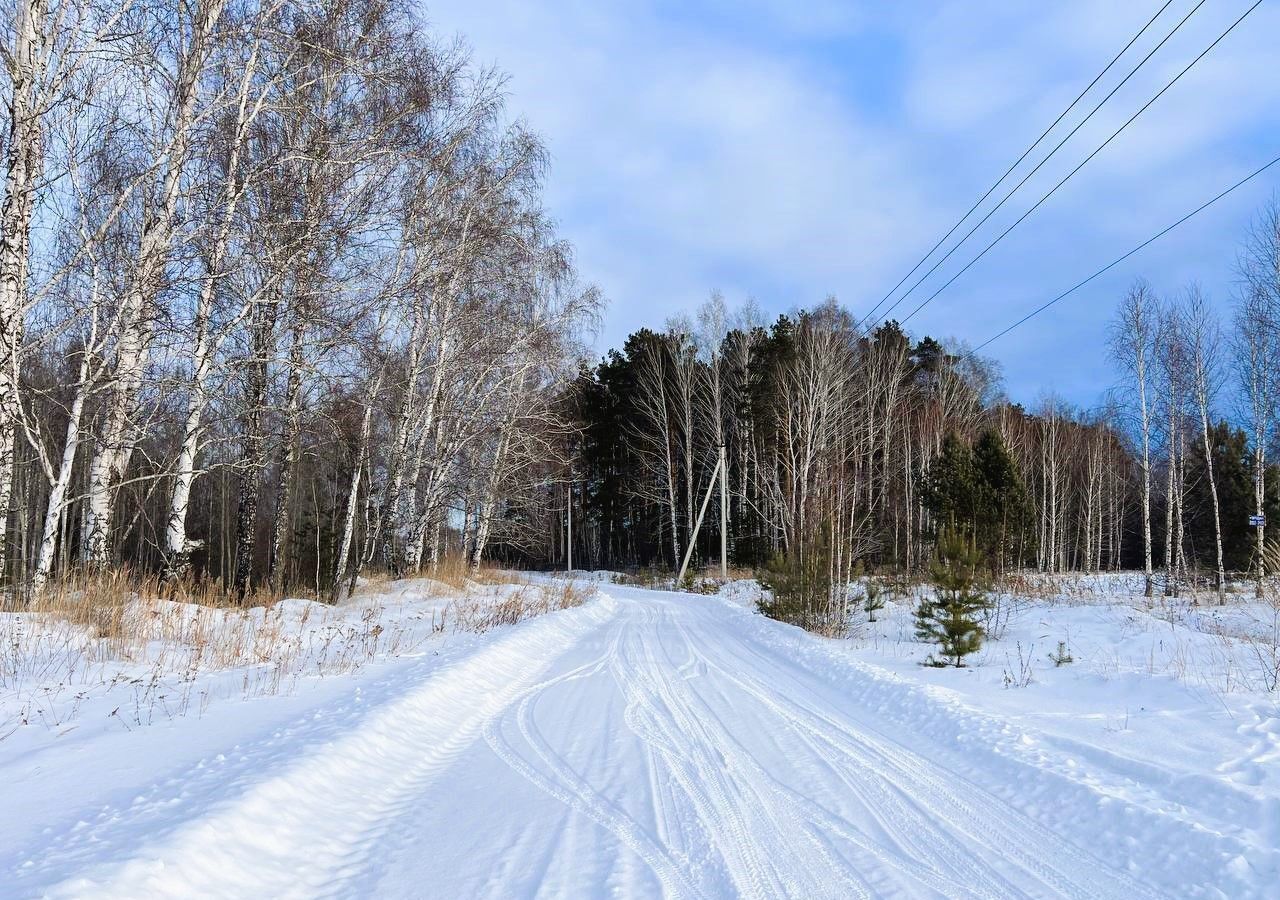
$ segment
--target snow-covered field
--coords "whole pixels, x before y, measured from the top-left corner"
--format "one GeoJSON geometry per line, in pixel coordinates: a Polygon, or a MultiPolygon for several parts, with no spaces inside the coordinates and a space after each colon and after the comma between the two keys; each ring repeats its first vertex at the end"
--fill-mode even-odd
{"type": "Polygon", "coordinates": [[[524,896],[857,897],[1270,897],[1280,877],[1280,720],[1266,673],[1270,606],[1252,603],[1215,607],[1144,601],[1124,578],[1038,583],[1005,600],[995,639],[968,670],[926,668],[911,627],[912,596],[900,596],[843,641],[817,638],[754,613],[755,585],[739,581],[710,597],[624,587],[601,577],[595,598],[573,606],[558,581],[480,589],[465,600],[425,581],[369,586],[350,605],[336,609],[295,600],[251,614],[145,605],[155,628],[136,644],[103,647],[80,631],[23,616],[5,618],[0,727],[0,895],[74,897],[520,897],[524,896]],[[1061,640],[1073,661],[1051,662],[1061,640]]]}

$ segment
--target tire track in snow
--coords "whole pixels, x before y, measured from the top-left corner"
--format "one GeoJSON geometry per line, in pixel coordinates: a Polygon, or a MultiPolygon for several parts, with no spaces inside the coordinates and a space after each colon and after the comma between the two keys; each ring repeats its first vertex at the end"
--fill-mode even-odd
{"type": "Polygon", "coordinates": [[[870,897],[866,885],[814,835],[794,809],[769,788],[752,760],[733,752],[731,744],[711,723],[714,718],[701,715],[690,706],[688,691],[677,692],[676,684],[687,684],[682,667],[669,658],[660,661],[653,646],[671,619],[666,614],[660,627],[656,608],[643,609],[644,619],[614,673],[630,704],[632,727],[662,755],[672,774],[695,805],[697,815],[714,836],[735,888],[744,897],[870,897]]]}
{"type": "Polygon", "coordinates": [[[562,653],[608,622],[616,604],[603,597],[598,603],[541,617],[516,627],[461,661],[428,677],[408,695],[374,710],[356,729],[313,750],[225,802],[205,811],[160,841],[134,850],[124,859],[96,867],[50,888],[44,896],[85,898],[114,897],[141,900],[154,897],[330,897],[359,872],[380,833],[428,783],[482,735],[485,725],[518,698],[556,659],[549,646],[562,653]]]}
{"type": "Polygon", "coordinates": [[[695,724],[683,722],[666,727],[662,726],[663,712],[658,703],[648,699],[644,688],[657,695],[658,691],[646,678],[638,657],[629,655],[615,667],[614,676],[628,702],[627,722],[635,733],[655,749],[670,774],[693,807],[693,813],[719,854],[733,883],[746,896],[763,896],[768,880],[753,844],[749,827],[734,813],[736,805],[730,799],[728,789],[723,779],[717,776],[716,762],[706,763],[707,740],[695,724]],[[681,733],[681,725],[688,729],[681,733]]]}
{"type": "MultiPolygon", "coordinates": [[[[835,696],[833,686],[797,658],[807,647],[702,598],[626,591],[581,608],[534,620],[502,634],[351,722],[348,730],[282,762],[278,752],[254,778],[222,776],[224,801],[191,803],[181,826],[53,888],[51,896],[148,898],[170,896],[257,897],[361,896],[384,884],[390,896],[461,896],[449,865],[481,878],[467,883],[501,897],[517,884],[554,895],[595,895],[657,885],[667,896],[824,897],[1150,897],[1154,894],[945,764],[953,755],[936,730],[908,748],[914,729],[835,696]],[[457,858],[431,859],[432,840],[453,829],[481,829],[491,823],[458,804],[432,803],[454,778],[476,773],[484,808],[506,816],[501,790],[515,787],[535,799],[503,821],[509,839],[457,858]],[[550,807],[559,830],[547,833],[537,820],[550,807]],[[622,711],[626,741],[614,734],[619,700],[622,711]],[[396,877],[376,882],[379,867],[396,877]]],[[[69,853],[44,862],[42,871],[17,886],[38,889],[60,863],[64,874],[77,859],[69,853]]],[[[88,827],[80,839],[130,837],[129,828],[88,827]]],[[[145,798],[144,806],[172,800],[168,784],[145,798]]]]}
{"type": "Polygon", "coordinates": [[[912,819],[936,833],[937,827],[928,825],[930,817],[943,819],[953,830],[984,846],[988,857],[1014,862],[1058,895],[1089,900],[1102,897],[1128,898],[1159,897],[1123,872],[1118,872],[953,772],[944,773],[913,751],[862,726],[854,727],[798,699],[806,692],[769,656],[735,638],[744,655],[734,655],[734,663],[721,665],[698,647],[725,646],[724,642],[690,641],[691,648],[711,667],[801,731],[828,745],[835,754],[828,759],[834,766],[841,756],[849,761],[845,766],[867,767],[906,796],[919,811],[912,819]],[[768,685],[750,672],[767,672],[779,679],[768,685]],[[1065,869],[1048,861],[1068,860],[1072,865],[1065,869]],[[792,683],[792,691],[780,691],[779,683],[792,683]]]}
{"type": "MultiPolygon", "coordinates": [[[[1007,897],[1017,890],[1000,876],[975,864],[971,848],[962,845],[914,807],[903,802],[878,773],[872,779],[863,779],[835,764],[828,751],[824,753],[809,732],[785,720],[783,728],[773,729],[775,738],[788,729],[837,778],[882,832],[883,836],[869,833],[828,810],[780,780],[763,767],[757,767],[759,777],[769,782],[796,810],[798,814],[818,828],[841,837],[878,865],[890,868],[948,898],[973,897],[1007,897]],[[940,852],[946,856],[949,865],[945,871],[925,861],[936,857],[940,852]],[[885,837],[894,843],[886,846],[885,837]]],[[[724,675],[723,671],[695,650],[685,630],[681,628],[681,635],[689,649],[702,661],[702,667],[724,675]]],[[[748,752],[725,728],[726,739],[748,752]]],[[[716,715],[708,706],[707,715],[716,715]]]]}
{"type": "Polygon", "coordinates": [[[539,733],[533,720],[534,704],[540,696],[558,685],[593,676],[603,672],[617,654],[622,629],[615,627],[609,650],[597,659],[556,677],[542,681],[524,690],[514,705],[515,729],[534,759],[523,753],[507,733],[512,724],[499,716],[486,724],[484,733],[487,743],[510,767],[543,791],[590,818],[615,837],[646,863],[669,896],[703,897],[665,848],[661,846],[630,816],[596,791],[564,762],[539,733]]]}
{"type": "MultiPolygon", "coordinates": [[[[824,833],[837,833],[861,852],[860,862],[877,869],[891,869],[906,877],[908,884],[932,887],[941,897],[956,898],[963,896],[1010,896],[1010,888],[975,893],[965,880],[949,878],[915,857],[894,853],[876,837],[856,830],[847,822],[840,828],[831,828],[838,820],[809,799],[774,776],[765,765],[758,762],[751,756],[750,751],[734,738],[726,726],[721,721],[718,739],[724,747],[738,747],[736,758],[741,769],[751,771],[754,779],[773,788],[779,799],[794,815],[824,833]]],[[[704,671],[719,671],[709,667],[704,654],[696,650],[684,626],[677,622],[674,629],[704,671]]],[[[963,865],[963,855],[958,855],[959,868],[968,868],[968,881],[992,887],[991,873],[963,865]]],[[[709,703],[698,701],[702,706],[696,715],[708,721],[720,721],[721,717],[709,703]]],[[[915,824],[921,834],[937,837],[937,828],[920,818],[915,824]]],[[[782,728],[770,729],[776,738],[788,729],[785,722],[782,728]]],[[[869,888],[860,885],[857,889],[865,896],[869,888]]],[[[841,867],[836,863],[834,870],[839,872],[841,867]]]]}

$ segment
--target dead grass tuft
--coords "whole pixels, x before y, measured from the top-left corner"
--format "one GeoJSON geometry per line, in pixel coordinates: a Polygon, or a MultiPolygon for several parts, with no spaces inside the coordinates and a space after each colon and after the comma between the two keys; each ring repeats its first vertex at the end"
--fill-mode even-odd
{"type": "Polygon", "coordinates": [[[594,589],[571,580],[556,580],[550,583],[538,584],[525,583],[512,585],[509,581],[495,588],[472,590],[452,604],[449,611],[452,617],[455,630],[482,633],[497,627],[512,625],[536,616],[581,605],[593,595],[594,589]]]}
{"type": "Polygon", "coordinates": [[[468,581],[472,579],[472,574],[468,560],[462,554],[452,553],[443,556],[428,572],[429,577],[457,589],[465,589],[468,581]]]}
{"type": "MultiPolygon", "coordinates": [[[[460,589],[430,578],[391,582],[386,576],[364,579],[356,599],[340,608],[302,598],[282,601],[264,590],[240,605],[216,583],[165,585],[156,580],[120,571],[71,578],[52,584],[36,599],[0,610],[0,740],[22,725],[35,723],[61,729],[77,716],[86,698],[103,692],[122,697],[113,714],[126,729],[204,709],[214,697],[258,697],[290,692],[300,677],[350,673],[377,658],[416,652],[426,642],[447,631],[482,632],[583,603],[593,592],[591,585],[565,581],[511,584],[513,575],[485,571],[486,585],[464,578],[460,589]],[[225,677],[205,678],[221,671],[225,677]]],[[[444,573],[456,577],[461,568],[455,565],[444,573]]]]}

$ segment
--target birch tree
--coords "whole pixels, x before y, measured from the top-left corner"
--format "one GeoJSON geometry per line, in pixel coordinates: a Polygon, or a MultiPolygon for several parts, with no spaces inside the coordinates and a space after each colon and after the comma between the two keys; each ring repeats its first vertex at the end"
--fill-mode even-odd
{"type": "MultiPolygon", "coordinates": [[[[1280,204],[1273,199],[1262,211],[1251,228],[1239,266],[1243,281],[1235,319],[1236,371],[1242,387],[1245,419],[1250,431],[1253,475],[1254,515],[1263,517],[1266,492],[1267,449],[1275,433],[1277,379],[1280,375],[1280,204]]],[[[1263,597],[1265,569],[1265,526],[1255,527],[1254,567],[1256,597],[1263,597]]]]}
{"type": "Polygon", "coordinates": [[[44,91],[51,47],[47,0],[17,0],[11,35],[5,46],[6,98],[9,116],[5,158],[4,196],[0,204],[0,582],[4,578],[7,555],[7,531],[14,474],[14,447],[19,411],[20,358],[26,302],[26,290],[31,224],[37,186],[43,166],[42,133],[44,107],[50,99],[44,91]]]}
{"type": "Polygon", "coordinates": [[[1176,305],[1164,307],[1157,330],[1157,358],[1165,451],[1165,535],[1164,546],[1166,582],[1165,595],[1176,595],[1183,568],[1183,515],[1184,477],[1186,465],[1184,446],[1189,384],[1188,371],[1190,364],[1182,309],[1176,305]]]}
{"type": "Polygon", "coordinates": [[[100,8],[84,0],[17,0],[6,10],[4,43],[0,47],[4,78],[0,98],[8,115],[4,160],[4,184],[0,207],[0,583],[4,582],[8,551],[7,532],[15,470],[15,441],[19,431],[22,360],[26,317],[41,294],[57,288],[78,258],[47,274],[42,290],[32,290],[32,225],[43,198],[55,196],[54,188],[76,163],[78,125],[90,107],[91,98],[102,99],[96,83],[109,75],[110,67],[102,65],[102,48],[117,38],[121,20],[131,10],[132,2],[100,8]],[[50,169],[51,134],[61,146],[62,157],[50,169]]]}
{"type": "Polygon", "coordinates": [[[206,67],[214,48],[216,29],[227,0],[198,0],[194,3],[158,8],[158,19],[145,23],[170,37],[152,57],[144,59],[140,76],[159,81],[163,119],[155,122],[153,157],[162,160],[154,196],[148,196],[140,227],[136,258],[121,305],[120,325],[111,373],[112,384],[90,469],[90,491],[85,530],[84,561],[92,567],[104,566],[111,552],[110,533],[116,495],[138,440],[139,412],[137,405],[150,353],[159,300],[177,229],[183,171],[191,148],[206,67]]]}
{"type": "Polygon", "coordinates": [[[1158,302],[1149,285],[1139,280],[1132,285],[1121,304],[1117,320],[1112,326],[1111,343],[1112,358],[1129,375],[1137,409],[1139,449],[1144,578],[1144,595],[1150,598],[1153,593],[1153,581],[1151,503],[1152,425],[1150,387],[1150,370],[1155,332],[1159,315],[1158,302]]]}
{"type": "Polygon", "coordinates": [[[1200,432],[1212,505],[1216,558],[1215,588],[1220,605],[1225,603],[1225,574],[1221,514],[1218,487],[1214,471],[1214,449],[1211,443],[1211,418],[1218,388],[1220,335],[1217,322],[1205,296],[1198,286],[1194,285],[1188,289],[1184,302],[1185,310],[1183,318],[1192,370],[1192,392],[1200,426],[1200,432]]]}

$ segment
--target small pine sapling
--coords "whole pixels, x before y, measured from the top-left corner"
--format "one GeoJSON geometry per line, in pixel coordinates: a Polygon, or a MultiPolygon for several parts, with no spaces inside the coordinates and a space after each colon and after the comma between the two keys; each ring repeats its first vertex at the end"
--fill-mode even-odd
{"type": "Polygon", "coordinates": [[[1074,660],[1065,641],[1058,641],[1057,651],[1048,654],[1049,659],[1054,663],[1055,667],[1060,667],[1072,663],[1074,660]]]}
{"type": "Polygon", "coordinates": [[[864,609],[868,616],[868,622],[873,623],[877,621],[876,616],[877,611],[882,610],[885,606],[882,588],[878,583],[869,581],[865,584],[863,603],[864,609]]]}
{"type": "Polygon", "coordinates": [[[915,613],[917,639],[939,644],[939,654],[928,657],[926,664],[939,667],[949,666],[964,667],[964,658],[981,649],[984,633],[981,618],[988,601],[977,574],[982,559],[973,543],[950,529],[940,534],[932,573],[936,595],[922,599],[915,613]]]}
{"type": "Polygon", "coordinates": [[[830,601],[833,589],[829,553],[821,546],[810,549],[801,559],[798,553],[790,556],[777,554],[756,573],[757,580],[767,594],[763,595],[758,605],[761,612],[770,617],[811,630],[823,632],[846,623],[830,621],[830,601]]]}

